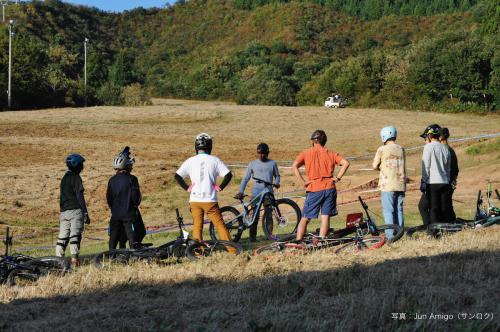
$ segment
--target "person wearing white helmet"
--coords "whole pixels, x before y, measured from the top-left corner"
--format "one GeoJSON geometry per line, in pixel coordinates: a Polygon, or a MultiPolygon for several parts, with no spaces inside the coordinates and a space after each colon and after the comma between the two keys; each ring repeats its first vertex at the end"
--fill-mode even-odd
{"type": "Polygon", "coordinates": [[[182,188],[190,193],[190,197],[189,201],[191,213],[193,218],[193,238],[200,241],[203,240],[202,236],[204,216],[206,214],[216,228],[219,235],[222,240],[231,241],[231,236],[224,223],[223,218],[218,203],[218,192],[222,191],[229,183],[232,177],[232,174],[225,164],[217,157],[211,155],[212,152],[213,140],[211,136],[205,133],[200,133],[195,140],[195,147],[196,155],[186,160],[176,172],[175,179],[182,188]],[[216,181],[218,177],[223,177],[223,180],[219,187],[216,181]],[[185,177],[189,177],[192,182],[189,186],[184,180],[185,177]]]}
{"type": "Polygon", "coordinates": [[[109,230],[110,235],[109,244],[109,250],[115,249],[118,243],[123,242],[122,237],[124,232],[129,243],[130,248],[137,248],[141,246],[140,241],[134,232],[134,224],[138,218],[138,208],[141,202],[141,194],[138,179],[130,173],[136,160],[130,156],[130,149],[127,145],[124,150],[113,159],[113,167],[117,173],[109,180],[106,195],[108,205],[111,211],[111,216],[109,230]]]}
{"type": "MultiPolygon", "coordinates": [[[[393,126],[388,126],[381,129],[380,134],[383,146],[379,147],[373,161],[373,169],[380,170],[378,187],[381,192],[381,196],[382,206],[385,224],[397,224],[404,228],[404,216],[403,209],[406,186],[405,150],[395,142],[397,138],[397,129],[393,126]]],[[[390,239],[394,236],[393,231],[389,230],[386,233],[387,238],[390,239]]]]}

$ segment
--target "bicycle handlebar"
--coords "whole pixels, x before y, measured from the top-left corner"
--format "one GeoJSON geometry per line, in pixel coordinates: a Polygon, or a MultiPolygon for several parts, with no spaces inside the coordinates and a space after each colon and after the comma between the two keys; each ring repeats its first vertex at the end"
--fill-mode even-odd
{"type": "Polygon", "coordinates": [[[264,183],[265,185],[274,186],[272,187],[277,187],[277,185],[266,181],[258,178],[253,177],[254,180],[258,182],[264,183]]]}

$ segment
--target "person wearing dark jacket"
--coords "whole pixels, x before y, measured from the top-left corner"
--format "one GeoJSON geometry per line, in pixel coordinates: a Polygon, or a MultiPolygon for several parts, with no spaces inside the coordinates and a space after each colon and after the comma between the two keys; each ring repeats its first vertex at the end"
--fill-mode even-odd
{"type": "Polygon", "coordinates": [[[440,139],[440,142],[445,145],[449,149],[451,161],[450,174],[449,185],[449,189],[447,198],[446,209],[448,213],[447,216],[448,222],[452,222],[456,220],[456,215],[454,211],[453,204],[453,195],[457,185],[457,180],[459,172],[458,160],[456,154],[454,150],[448,143],[448,139],[450,135],[448,128],[442,128],[440,139]]]}
{"type": "Polygon", "coordinates": [[[125,234],[131,248],[136,248],[140,246],[140,241],[134,233],[134,224],[139,217],[138,208],[141,202],[141,194],[138,179],[131,172],[135,159],[130,157],[129,149],[127,146],[123,152],[114,158],[113,162],[113,166],[117,173],[109,180],[106,195],[108,205],[111,211],[109,249],[115,249],[118,243],[121,242],[122,234],[125,234]]]}

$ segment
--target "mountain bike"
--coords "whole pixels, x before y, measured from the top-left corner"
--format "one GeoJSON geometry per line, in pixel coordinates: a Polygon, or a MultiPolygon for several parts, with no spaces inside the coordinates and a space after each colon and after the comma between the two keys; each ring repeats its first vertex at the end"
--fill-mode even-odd
{"type": "Polygon", "coordinates": [[[361,197],[358,197],[366,215],[366,217],[361,213],[355,213],[347,215],[346,220],[346,228],[331,232],[325,237],[321,237],[316,234],[310,233],[305,236],[299,244],[297,241],[280,241],[258,248],[253,252],[256,256],[264,253],[281,252],[294,253],[308,251],[340,246],[334,253],[339,253],[366,250],[379,248],[386,243],[392,243],[400,239],[404,233],[403,228],[398,225],[376,225],[368,207],[361,197]],[[390,240],[386,237],[390,231],[390,240]]]}
{"type": "Polygon", "coordinates": [[[46,257],[36,258],[21,254],[9,254],[9,250],[12,244],[13,235],[10,235],[8,226],[4,242],[5,247],[5,251],[4,255],[0,256],[0,283],[10,286],[19,286],[30,285],[37,281],[40,277],[48,275],[63,275],[70,270],[70,265],[64,258],[58,257],[46,257]]]}
{"type": "MultiPolygon", "coordinates": [[[[275,185],[261,179],[253,178],[255,182],[265,184],[266,188],[261,191],[257,196],[253,197],[250,201],[244,202],[243,198],[249,196],[237,197],[233,197],[239,200],[244,210],[240,213],[235,207],[227,206],[220,209],[226,226],[230,233],[233,241],[238,242],[243,232],[259,220],[261,208],[263,211],[262,229],[268,240],[278,241],[291,238],[295,233],[302,215],[299,206],[293,200],[286,198],[276,199],[272,190],[275,185]]],[[[216,240],[217,238],[215,228],[212,222],[209,228],[211,239],[216,240]]]]}
{"type": "Polygon", "coordinates": [[[469,220],[458,218],[453,223],[432,223],[428,225],[422,225],[411,228],[407,230],[406,234],[411,237],[415,233],[425,231],[431,236],[438,237],[446,233],[453,233],[468,229],[476,229],[488,227],[496,224],[500,224],[500,209],[492,203],[492,197],[494,192],[497,200],[500,200],[500,194],[496,188],[493,192],[491,181],[489,181],[487,185],[486,195],[479,189],[476,201],[476,208],[475,215],[473,220],[469,220]]]}
{"type": "Polygon", "coordinates": [[[167,243],[157,247],[147,246],[137,249],[114,249],[103,252],[95,256],[93,261],[95,266],[101,268],[105,262],[109,262],[123,264],[128,264],[135,261],[159,262],[175,258],[178,262],[181,258],[186,257],[191,260],[197,259],[203,256],[210,256],[217,252],[229,252],[235,254],[241,253],[242,249],[240,246],[232,242],[216,240],[214,241],[197,241],[189,237],[189,232],[186,231],[183,219],[178,209],[176,209],[176,218],[178,225],[180,234],[176,239],[167,243]]]}

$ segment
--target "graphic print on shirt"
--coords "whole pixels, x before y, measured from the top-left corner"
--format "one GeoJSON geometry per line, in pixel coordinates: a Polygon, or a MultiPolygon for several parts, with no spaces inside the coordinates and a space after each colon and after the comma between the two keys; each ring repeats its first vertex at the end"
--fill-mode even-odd
{"type": "MultiPolygon", "coordinates": [[[[200,164],[200,168],[199,179],[200,179],[199,183],[204,183],[205,175],[205,161],[202,161],[200,164]]],[[[205,193],[203,192],[199,193],[198,192],[198,196],[205,197],[205,193]]],[[[192,194],[197,195],[197,193],[195,192],[192,194]]]]}

